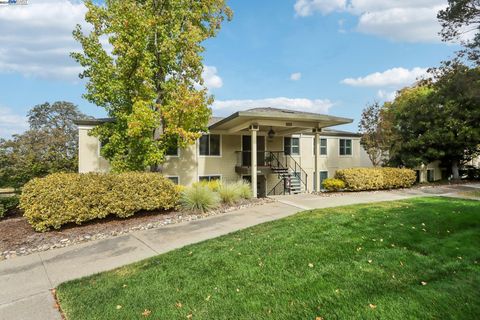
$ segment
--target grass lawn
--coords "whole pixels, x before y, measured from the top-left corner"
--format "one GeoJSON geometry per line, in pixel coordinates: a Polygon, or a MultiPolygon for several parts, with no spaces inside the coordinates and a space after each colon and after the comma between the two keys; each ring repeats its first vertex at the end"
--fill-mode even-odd
{"type": "Polygon", "coordinates": [[[190,246],[109,272],[62,284],[57,291],[61,306],[68,320],[95,319],[326,319],[475,319],[480,312],[480,202],[445,198],[419,198],[406,201],[379,203],[310,211],[190,246]]]}

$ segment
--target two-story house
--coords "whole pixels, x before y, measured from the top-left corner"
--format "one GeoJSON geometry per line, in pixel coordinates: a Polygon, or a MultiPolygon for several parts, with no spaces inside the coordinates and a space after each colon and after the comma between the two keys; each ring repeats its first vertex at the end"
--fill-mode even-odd
{"type": "MultiPolygon", "coordinates": [[[[256,108],[237,112],[225,118],[212,117],[209,124],[209,132],[197,140],[195,144],[184,149],[170,150],[162,170],[163,174],[178,184],[189,185],[198,181],[219,179],[223,181],[235,181],[242,179],[250,181],[255,195],[260,196],[319,191],[322,180],[334,176],[336,169],[359,167],[370,167],[371,163],[366,153],[360,144],[360,134],[334,130],[329,128],[339,125],[351,123],[351,119],[313,113],[271,108],[256,108]]],[[[79,131],[79,172],[109,172],[109,162],[100,156],[100,144],[97,138],[89,135],[89,131],[96,126],[113,119],[77,120],[79,131]]]]}

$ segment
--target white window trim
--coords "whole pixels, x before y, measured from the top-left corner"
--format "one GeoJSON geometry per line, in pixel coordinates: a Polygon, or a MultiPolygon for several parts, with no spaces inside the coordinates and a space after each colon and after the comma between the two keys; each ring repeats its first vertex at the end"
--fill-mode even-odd
{"type": "Polygon", "coordinates": [[[292,154],[291,149],[291,145],[290,148],[290,154],[288,154],[292,157],[301,157],[302,148],[301,147],[301,136],[283,136],[282,143],[282,151],[285,152],[285,138],[295,138],[299,139],[299,143],[298,147],[299,149],[299,153],[297,154],[292,154]]]}
{"type": "MultiPolygon", "coordinates": [[[[319,152],[318,156],[321,158],[327,158],[329,153],[328,150],[328,144],[329,146],[328,138],[319,136],[319,141],[319,147],[318,145],[319,152]],[[326,147],[327,151],[325,155],[324,153],[323,156],[320,151],[321,151],[321,141],[322,139],[326,140],[327,144],[326,147]]],[[[312,144],[314,148],[313,149],[313,156],[315,156],[315,137],[313,137],[313,142],[312,144]]]]}
{"type": "Polygon", "coordinates": [[[223,177],[222,174],[205,174],[203,175],[199,175],[197,178],[197,182],[198,182],[202,181],[199,179],[202,177],[217,177],[221,178],[218,180],[223,181],[223,177]]]}
{"type": "Polygon", "coordinates": [[[353,156],[353,139],[349,138],[338,138],[338,153],[339,157],[344,158],[352,158],[353,156]],[[350,140],[351,142],[351,154],[347,155],[341,155],[340,151],[341,149],[340,144],[340,140],[350,140]]]}
{"type": "Polygon", "coordinates": [[[166,178],[177,178],[178,182],[178,185],[182,184],[181,183],[180,177],[179,176],[171,175],[165,175],[166,178]]]}
{"type": "Polygon", "coordinates": [[[213,133],[209,133],[205,135],[219,135],[220,137],[220,155],[201,155],[200,152],[200,139],[196,140],[198,141],[197,145],[197,151],[198,157],[203,158],[222,158],[223,156],[223,135],[221,134],[213,133]]]}

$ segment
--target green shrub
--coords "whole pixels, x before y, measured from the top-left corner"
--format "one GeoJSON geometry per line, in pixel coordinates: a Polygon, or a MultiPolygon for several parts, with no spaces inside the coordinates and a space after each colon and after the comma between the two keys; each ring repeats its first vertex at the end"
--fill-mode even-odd
{"type": "Polygon", "coordinates": [[[246,199],[251,199],[252,197],[252,191],[250,183],[244,180],[242,180],[237,182],[237,187],[241,198],[246,199]]]}
{"type": "Polygon", "coordinates": [[[410,169],[406,169],[382,167],[380,168],[354,168],[337,170],[336,173],[335,178],[342,180],[345,184],[346,189],[353,191],[372,190],[403,188],[411,187],[416,182],[416,175],[414,171],[410,169]]]}
{"type": "Polygon", "coordinates": [[[342,180],[333,178],[328,178],[322,181],[322,187],[328,191],[337,191],[341,190],[345,188],[345,184],[342,180]]]}
{"type": "Polygon", "coordinates": [[[66,173],[53,174],[46,177],[33,179],[24,186],[20,199],[20,206],[24,211],[24,215],[29,223],[38,231],[48,231],[51,227],[58,229],[65,224],[73,222],[79,224],[91,220],[105,217],[112,215],[123,218],[129,217],[142,210],[167,210],[175,207],[180,197],[179,188],[169,180],[157,173],[149,173],[133,172],[135,173],[105,174],[90,173],[86,174],[66,173]]]}
{"type": "Polygon", "coordinates": [[[185,209],[193,211],[197,211],[204,212],[211,210],[217,207],[220,203],[220,198],[218,194],[205,185],[199,184],[195,184],[190,187],[185,188],[182,194],[180,201],[181,206],[185,209]]]}
{"type": "Polygon", "coordinates": [[[19,197],[16,195],[12,195],[14,196],[10,196],[0,197],[0,218],[3,218],[8,212],[17,208],[19,204],[19,197]]]}
{"type": "Polygon", "coordinates": [[[239,201],[241,197],[241,192],[238,183],[222,183],[218,189],[218,193],[223,204],[231,205],[239,201]]]}

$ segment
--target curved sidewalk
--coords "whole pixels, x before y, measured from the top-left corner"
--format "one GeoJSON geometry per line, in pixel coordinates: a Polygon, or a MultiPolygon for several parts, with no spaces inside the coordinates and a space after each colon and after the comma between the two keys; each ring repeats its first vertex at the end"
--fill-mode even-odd
{"type": "Polygon", "coordinates": [[[188,222],[133,233],[123,236],[90,242],[74,246],[37,253],[0,262],[0,319],[14,320],[19,319],[25,320],[62,319],[55,307],[55,302],[50,290],[63,282],[115,268],[191,244],[213,238],[262,223],[283,218],[308,209],[332,207],[344,205],[383,201],[400,200],[418,196],[435,195],[446,195],[456,192],[457,188],[453,187],[444,188],[416,189],[402,191],[357,193],[345,194],[340,196],[324,197],[306,194],[276,197],[278,201],[260,206],[242,209],[225,214],[188,222]]]}

